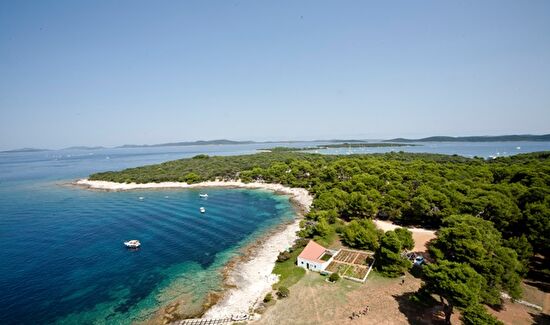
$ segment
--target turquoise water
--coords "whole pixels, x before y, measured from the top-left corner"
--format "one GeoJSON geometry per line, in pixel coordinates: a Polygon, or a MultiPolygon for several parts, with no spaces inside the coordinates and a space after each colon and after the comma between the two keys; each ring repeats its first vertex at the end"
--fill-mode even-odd
{"type": "MultiPolygon", "coordinates": [[[[293,218],[294,212],[287,197],[274,195],[270,192],[239,189],[208,189],[209,199],[199,199],[199,190],[163,190],[116,192],[92,191],[63,185],[64,181],[83,176],[105,165],[85,155],[60,159],[44,158],[43,152],[0,156],[0,324],[127,324],[133,321],[146,319],[160,306],[176,299],[184,301],[189,310],[197,310],[209,292],[217,291],[222,287],[220,270],[229,259],[239,253],[240,248],[276,225],[293,218]],[[143,247],[134,251],[125,248],[121,242],[129,239],[139,239],[143,247]],[[199,206],[206,207],[206,215],[199,212],[199,206]]],[[[120,168],[143,163],[143,154],[132,158],[127,156],[117,161],[117,156],[111,157],[120,168]]]]}

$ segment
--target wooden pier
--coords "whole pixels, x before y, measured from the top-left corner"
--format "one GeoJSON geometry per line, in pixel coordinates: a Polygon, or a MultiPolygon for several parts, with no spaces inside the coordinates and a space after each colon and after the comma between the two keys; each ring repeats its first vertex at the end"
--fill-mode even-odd
{"type": "MultiPolygon", "coordinates": [[[[172,325],[220,325],[238,323],[239,321],[231,319],[233,318],[231,317],[226,317],[228,318],[210,319],[199,318],[197,319],[189,319],[181,320],[170,323],[172,325]]],[[[251,320],[250,314],[247,320],[251,320]]]]}

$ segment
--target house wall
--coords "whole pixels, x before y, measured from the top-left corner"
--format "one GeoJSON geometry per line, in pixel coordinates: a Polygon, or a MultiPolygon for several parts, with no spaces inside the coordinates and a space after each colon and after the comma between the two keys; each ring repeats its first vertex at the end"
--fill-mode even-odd
{"type": "Polygon", "coordinates": [[[332,258],[327,261],[323,263],[319,263],[317,262],[304,259],[303,259],[299,257],[297,259],[297,266],[301,267],[308,270],[307,266],[309,262],[309,270],[320,272],[322,271],[329,265],[332,258]]]}

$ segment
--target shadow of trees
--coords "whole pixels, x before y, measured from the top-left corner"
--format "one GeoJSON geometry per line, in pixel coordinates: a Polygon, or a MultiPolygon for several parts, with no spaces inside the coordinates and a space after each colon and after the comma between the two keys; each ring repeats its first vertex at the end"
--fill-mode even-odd
{"type": "Polygon", "coordinates": [[[530,314],[533,319],[533,324],[536,325],[549,325],[550,323],[550,315],[549,315],[542,313],[530,313],[530,314]]]}
{"type": "Polygon", "coordinates": [[[524,282],[529,285],[536,287],[540,290],[550,294],[550,261],[541,256],[534,256],[531,261],[530,269],[524,282]]]}
{"type": "Polygon", "coordinates": [[[409,292],[399,295],[392,295],[394,299],[398,302],[399,311],[404,314],[407,319],[409,324],[415,325],[444,324],[444,320],[434,316],[434,312],[438,312],[440,306],[438,302],[430,296],[419,300],[415,292],[409,292]]]}

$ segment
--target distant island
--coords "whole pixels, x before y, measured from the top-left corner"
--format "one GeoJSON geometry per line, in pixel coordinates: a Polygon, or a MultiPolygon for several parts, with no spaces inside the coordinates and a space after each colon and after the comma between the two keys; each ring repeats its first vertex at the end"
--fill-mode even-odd
{"type": "Polygon", "coordinates": [[[405,143],[407,144],[399,143],[373,143],[355,142],[351,143],[345,142],[344,143],[323,145],[319,145],[311,147],[279,147],[259,149],[257,150],[261,151],[280,152],[303,151],[320,150],[324,149],[345,148],[367,148],[371,147],[375,148],[382,147],[400,147],[421,146],[417,144],[413,144],[405,143]]]}
{"type": "MultiPolygon", "coordinates": [[[[374,147],[397,147],[414,146],[413,142],[502,142],[523,141],[550,142],[550,134],[542,135],[513,135],[491,136],[466,136],[462,137],[440,136],[433,136],[419,139],[397,138],[386,140],[370,140],[380,142],[368,142],[369,140],[353,139],[304,140],[268,141],[238,141],[223,139],[174,142],[157,144],[126,144],[121,146],[111,147],[111,149],[138,148],[173,147],[182,146],[221,145],[269,144],[276,143],[329,143],[322,145],[316,145],[309,147],[294,148],[290,147],[281,147],[261,149],[259,150],[280,151],[301,151],[349,147],[347,148],[374,147]]],[[[53,149],[24,148],[18,149],[0,151],[0,153],[14,153],[33,152],[48,151],[53,149]]],[[[92,150],[107,149],[110,147],[96,146],[72,146],[61,150],[92,150]]]]}
{"type": "Polygon", "coordinates": [[[389,143],[355,143],[343,142],[345,143],[326,145],[321,145],[316,147],[323,148],[351,148],[372,147],[399,147],[416,146],[420,146],[415,144],[389,143]]]}
{"type": "Polygon", "coordinates": [[[49,151],[49,149],[30,148],[21,148],[19,149],[14,149],[10,150],[0,151],[0,153],[17,153],[32,152],[36,152],[49,151]]]}
{"type": "Polygon", "coordinates": [[[68,147],[64,149],[66,150],[93,150],[106,149],[105,147],[101,146],[71,146],[73,147],[68,147]]]}
{"type": "Polygon", "coordinates": [[[518,141],[550,141],[550,134],[543,135],[513,135],[491,136],[468,136],[462,137],[440,136],[435,136],[417,139],[397,138],[388,140],[384,140],[384,142],[495,142],[518,141]]]}
{"type": "Polygon", "coordinates": [[[256,143],[253,141],[236,141],[224,139],[219,139],[217,140],[205,140],[193,141],[177,142],[167,143],[148,145],[147,144],[141,145],[135,145],[129,144],[116,147],[117,148],[132,148],[155,147],[181,146],[205,145],[232,145],[245,144],[249,144],[256,143]]]}

